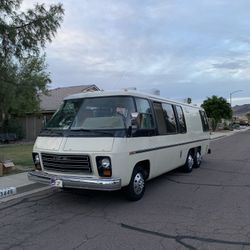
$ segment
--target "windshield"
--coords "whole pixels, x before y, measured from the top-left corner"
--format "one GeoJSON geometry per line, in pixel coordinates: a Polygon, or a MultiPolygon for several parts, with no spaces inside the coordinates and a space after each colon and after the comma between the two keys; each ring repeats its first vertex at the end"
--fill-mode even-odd
{"type": "Polygon", "coordinates": [[[122,129],[127,128],[130,124],[130,114],[135,111],[134,103],[132,97],[98,97],[96,98],[76,99],[70,100],[66,100],[62,106],[52,118],[49,122],[46,127],[47,129],[78,130],[97,130],[118,129],[122,129]]]}

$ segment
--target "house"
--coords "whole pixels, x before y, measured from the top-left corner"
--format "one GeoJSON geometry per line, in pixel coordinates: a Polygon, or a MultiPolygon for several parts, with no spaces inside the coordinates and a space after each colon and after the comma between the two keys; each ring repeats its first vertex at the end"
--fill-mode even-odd
{"type": "Polygon", "coordinates": [[[62,87],[54,89],[49,90],[48,95],[41,95],[40,98],[41,101],[40,106],[40,113],[27,114],[25,116],[18,119],[21,126],[24,132],[24,139],[30,141],[34,141],[42,128],[60,106],[64,98],[69,95],[78,93],[82,92],[86,92],[101,91],[96,85],[80,85],[78,86],[62,87]]]}

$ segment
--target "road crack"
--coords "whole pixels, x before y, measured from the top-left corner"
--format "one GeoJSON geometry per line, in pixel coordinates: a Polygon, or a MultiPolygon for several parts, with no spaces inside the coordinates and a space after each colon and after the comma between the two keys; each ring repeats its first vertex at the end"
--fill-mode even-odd
{"type": "Polygon", "coordinates": [[[219,187],[226,187],[243,188],[249,188],[250,186],[250,184],[242,184],[244,185],[238,184],[218,184],[204,183],[188,182],[175,180],[170,178],[166,178],[168,181],[173,182],[178,184],[191,185],[198,186],[202,186],[219,187]]]}
{"type": "Polygon", "coordinates": [[[202,242],[206,243],[225,244],[235,246],[250,246],[250,242],[238,241],[230,241],[217,239],[201,237],[188,235],[172,235],[158,232],[145,229],[136,227],[121,223],[121,227],[131,230],[137,231],[143,233],[152,235],[168,239],[170,239],[174,240],[178,243],[182,245],[188,249],[193,250],[194,250],[198,249],[193,246],[183,241],[185,240],[193,240],[202,242]]]}

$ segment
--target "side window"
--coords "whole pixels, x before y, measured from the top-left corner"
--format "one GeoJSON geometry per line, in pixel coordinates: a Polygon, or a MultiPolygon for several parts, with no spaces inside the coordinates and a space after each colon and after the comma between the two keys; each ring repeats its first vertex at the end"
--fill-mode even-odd
{"type": "Polygon", "coordinates": [[[147,99],[139,98],[135,98],[137,110],[141,115],[141,129],[152,129],[154,128],[154,124],[153,120],[152,111],[149,103],[147,99]]]}
{"type": "Polygon", "coordinates": [[[164,104],[162,105],[163,109],[164,117],[166,125],[167,133],[169,134],[173,133],[177,133],[177,127],[176,118],[174,113],[173,106],[170,104],[164,104]]]}
{"type": "Polygon", "coordinates": [[[155,102],[153,103],[154,107],[155,115],[156,115],[156,119],[158,127],[158,131],[160,135],[166,134],[167,132],[167,130],[165,120],[164,113],[161,103],[155,102]]]}
{"type": "Polygon", "coordinates": [[[199,112],[200,114],[202,124],[203,130],[204,132],[209,131],[209,125],[207,117],[205,112],[200,110],[199,112]]]}
{"type": "Polygon", "coordinates": [[[181,106],[176,106],[177,118],[178,120],[180,133],[185,133],[187,132],[185,120],[184,114],[181,106]]]}

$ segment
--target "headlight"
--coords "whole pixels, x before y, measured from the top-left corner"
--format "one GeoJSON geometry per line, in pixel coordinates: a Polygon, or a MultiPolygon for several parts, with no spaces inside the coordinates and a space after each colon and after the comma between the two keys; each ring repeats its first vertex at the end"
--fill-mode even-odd
{"type": "Polygon", "coordinates": [[[106,169],[110,168],[111,164],[111,163],[109,158],[103,158],[101,161],[101,167],[105,168],[106,169]]]}
{"type": "Polygon", "coordinates": [[[36,171],[37,170],[41,170],[40,157],[38,153],[32,153],[32,156],[36,171]]]}
{"type": "Polygon", "coordinates": [[[111,161],[109,157],[96,157],[96,160],[98,172],[101,177],[111,177],[112,175],[112,170],[111,161]]]}

